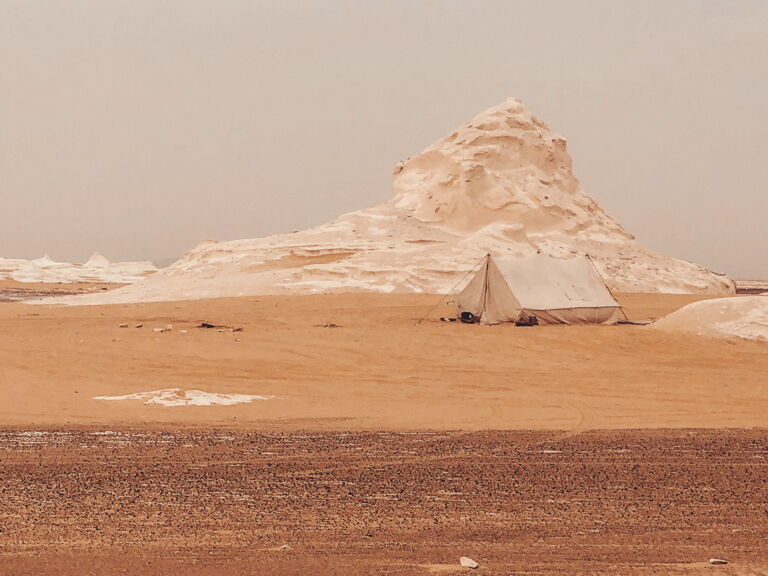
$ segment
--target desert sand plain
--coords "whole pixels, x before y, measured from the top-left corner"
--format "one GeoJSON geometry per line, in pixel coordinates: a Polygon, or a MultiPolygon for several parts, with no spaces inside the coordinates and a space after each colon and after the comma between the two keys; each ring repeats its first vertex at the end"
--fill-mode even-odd
{"type": "MultiPolygon", "coordinates": [[[[351,294],[225,298],[207,300],[70,307],[0,303],[0,574],[460,574],[459,556],[473,557],[485,574],[768,574],[768,357],[764,343],[738,339],[709,339],[658,331],[646,326],[481,326],[439,321],[454,311],[439,295],[351,294]],[[102,401],[93,398],[173,388],[225,394],[252,394],[269,398],[231,406],[160,406],[136,400],[102,401]],[[728,566],[709,565],[711,557],[726,557],[728,566]]],[[[630,320],[654,320],[706,295],[619,294],[630,320]]]]}
{"type": "MultiPolygon", "coordinates": [[[[768,399],[766,395],[768,360],[764,343],[738,339],[694,338],[656,331],[647,326],[470,326],[440,321],[440,317],[456,315],[451,302],[434,295],[354,294],[270,296],[178,302],[67,307],[4,303],[0,309],[3,425],[170,424],[253,426],[281,429],[417,430],[440,429],[549,429],[577,431],[595,428],[759,427],[768,425],[768,399]],[[168,408],[136,401],[110,402],[92,400],[97,396],[123,395],[172,388],[227,394],[251,394],[275,398],[236,406],[168,408]],[[212,329],[198,328],[203,321],[218,326],[212,329]]],[[[629,318],[639,322],[655,319],[704,296],[619,294],[629,318]]]]}

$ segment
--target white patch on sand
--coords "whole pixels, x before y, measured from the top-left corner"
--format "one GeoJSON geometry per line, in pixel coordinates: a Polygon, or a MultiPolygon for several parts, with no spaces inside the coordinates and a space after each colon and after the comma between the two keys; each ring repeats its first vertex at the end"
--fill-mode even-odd
{"type": "Polygon", "coordinates": [[[118,396],[98,396],[93,398],[94,400],[113,401],[139,400],[148,405],[159,405],[168,407],[185,406],[226,406],[244,403],[250,403],[256,400],[268,400],[274,397],[269,396],[238,394],[227,394],[211,393],[198,390],[181,390],[177,388],[173,388],[118,396]]]}

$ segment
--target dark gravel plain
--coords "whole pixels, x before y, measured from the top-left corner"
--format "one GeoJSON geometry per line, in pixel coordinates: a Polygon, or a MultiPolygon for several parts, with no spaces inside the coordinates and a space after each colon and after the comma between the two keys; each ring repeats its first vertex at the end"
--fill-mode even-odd
{"type": "Polygon", "coordinates": [[[550,432],[402,433],[263,433],[221,429],[154,429],[0,430],[0,574],[150,574],[446,574],[467,572],[458,565],[460,555],[479,561],[481,574],[768,574],[768,430],[596,431],[569,437],[550,432]],[[728,566],[710,566],[711,556],[729,559],[728,566]]]}

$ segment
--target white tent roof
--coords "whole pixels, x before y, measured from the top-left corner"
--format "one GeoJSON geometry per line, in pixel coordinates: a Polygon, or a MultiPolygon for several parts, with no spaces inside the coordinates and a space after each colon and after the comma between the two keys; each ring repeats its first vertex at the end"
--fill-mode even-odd
{"type": "Polygon", "coordinates": [[[518,259],[494,258],[495,263],[524,310],[553,310],[558,309],[615,307],[619,306],[601,279],[590,261],[582,257],[575,257],[571,259],[556,259],[545,255],[536,255],[518,259]]]}

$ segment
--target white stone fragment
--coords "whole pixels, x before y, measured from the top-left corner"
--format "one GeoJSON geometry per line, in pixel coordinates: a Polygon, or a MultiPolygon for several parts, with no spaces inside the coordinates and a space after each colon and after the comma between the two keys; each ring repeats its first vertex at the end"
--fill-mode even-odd
{"type": "Polygon", "coordinates": [[[148,405],[157,405],[169,407],[186,406],[226,406],[244,403],[250,403],[256,400],[270,400],[273,396],[210,393],[198,390],[188,390],[182,391],[178,388],[160,390],[117,396],[95,396],[93,400],[114,401],[139,400],[148,405]]]}

